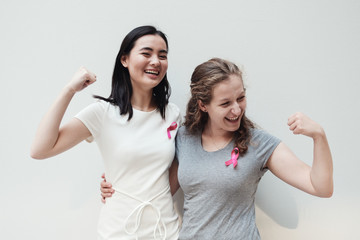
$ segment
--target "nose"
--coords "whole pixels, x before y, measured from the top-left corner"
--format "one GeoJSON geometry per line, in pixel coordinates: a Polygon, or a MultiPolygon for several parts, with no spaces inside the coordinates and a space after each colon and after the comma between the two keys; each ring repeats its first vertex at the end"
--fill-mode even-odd
{"type": "Polygon", "coordinates": [[[235,102],[232,107],[231,109],[231,113],[237,116],[240,115],[242,110],[241,111],[240,104],[236,102],[235,102]]]}
{"type": "Polygon", "coordinates": [[[158,56],[152,56],[150,64],[153,66],[159,66],[160,64],[160,58],[159,60],[158,56]]]}

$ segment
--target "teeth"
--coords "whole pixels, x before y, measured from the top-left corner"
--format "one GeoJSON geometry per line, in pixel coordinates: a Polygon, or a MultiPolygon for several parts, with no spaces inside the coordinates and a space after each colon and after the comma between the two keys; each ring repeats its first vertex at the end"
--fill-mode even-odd
{"type": "Polygon", "coordinates": [[[232,118],[228,118],[229,120],[234,121],[238,119],[240,117],[239,116],[232,118]]]}
{"type": "Polygon", "coordinates": [[[144,71],[147,73],[158,75],[160,73],[158,71],[148,70],[144,71]]]}

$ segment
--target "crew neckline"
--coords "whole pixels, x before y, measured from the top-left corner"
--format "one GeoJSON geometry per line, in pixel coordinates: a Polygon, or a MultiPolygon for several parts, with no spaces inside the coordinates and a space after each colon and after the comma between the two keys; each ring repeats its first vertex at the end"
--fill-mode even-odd
{"type": "Polygon", "coordinates": [[[158,108],[157,107],[150,111],[145,111],[137,109],[134,107],[132,107],[134,112],[135,111],[142,113],[152,113],[158,110],[158,108]]]}
{"type": "Polygon", "coordinates": [[[231,143],[233,146],[234,142],[234,138],[227,144],[222,148],[214,151],[208,151],[204,149],[203,144],[202,146],[201,133],[200,136],[198,139],[198,143],[200,146],[203,152],[208,153],[214,153],[222,151],[228,148],[231,143]]]}

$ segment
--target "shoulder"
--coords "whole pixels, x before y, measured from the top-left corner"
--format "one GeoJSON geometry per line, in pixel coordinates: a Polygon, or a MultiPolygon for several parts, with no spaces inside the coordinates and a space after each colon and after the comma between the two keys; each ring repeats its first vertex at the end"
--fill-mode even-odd
{"type": "Polygon", "coordinates": [[[101,119],[103,116],[112,112],[116,112],[116,106],[115,106],[108,102],[101,100],[97,99],[92,103],[90,104],[82,110],[76,115],[76,117],[81,118],[92,118],[97,117],[95,118],[101,119]]]}
{"type": "Polygon", "coordinates": [[[254,140],[258,139],[259,140],[265,138],[270,138],[275,137],[266,131],[267,130],[256,128],[252,128],[251,130],[250,128],[251,139],[254,140]]]}
{"type": "Polygon", "coordinates": [[[166,110],[173,114],[178,114],[178,115],[180,114],[180,110],[178,106],[175,104],[171,102],[170,101],[167,105],[166,110]]]}
{"type": "Polygon", "coordinates": [[[186,133],[186,127],[182,126],[180,126],[177,133],[176,138],[176,143],[179,143],[183,141],[185,133],[186,133]]]}
{"type": "Polygon", "coordinates": [[[250,145],[256,148],[264,148],[265,146],[272,145],[278,145],[281,141],[280,139],[271,134],[265,130],[256,128],[250,130],[251,136],[251,138],[250,145]]]}
{"type": "Polygon", "coordinates": [[[191,142],[196,141],[197,137],[198,139],[199,134],[193,134],[189,132],[185,126],[181,126],[178,131],[177,136],[177,141],[182,142],[191,142]]]}
{"type": "Polygon", "coordinates": [[[179,124],[181,123],[181,115],[179,107],[175,104],[170,102],[170,103],[167,104],[166,109],[166,116],[167,120],[169,118],[175,121],[179,124]]]}
{"type": "Polygon", "coordinates": [[[178,133],[182,134],[180,135],[184,135],[191,136],[192,135],[187,129],[186,127],[182,125],[183,126],[180,126],[178,133]]]}
{"type": "Polygon", "coordinates": [[[178,135],[182,135],[181,136],[185,134],[186,132],[186,127],[184,126],[180,126],[179,130],[178,131],[178,135]]]}
{"type": "Polygon", "coordinates": [[[91,108],[99,110],[103,110],[108,109],[112,107],[116,107],[110,103],[100,99],[96,99],[95,101],[88,106],[88,108],[91,108]]]}
{"type": "Polygon", "coordinates": [[[177,133],[176,138],[175,145],[176,143],[176,148],[177,150],[181,149],[185,146],[188,146],[191,141],[192,137],[187,130],[185,126],[180,126],[177,133]]]}

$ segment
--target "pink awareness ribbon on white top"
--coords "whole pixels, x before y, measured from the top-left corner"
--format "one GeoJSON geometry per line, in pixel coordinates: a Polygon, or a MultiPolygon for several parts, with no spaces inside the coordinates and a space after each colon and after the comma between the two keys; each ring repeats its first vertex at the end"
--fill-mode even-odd
{"type": "Polygon", "coordinates": [[[225,162],[226,166],[230,166],[229,165],[233,164],[234,169],[235,168],[238,162],[237,160],[239,156],[239,149],[236,147],[232,150],[231,155],[231,159],[225,162]]]}
{"type": "Polygon", "coordinates": [[[175,130],[177,127],[177,123],[176,122],[172,122],[171,124],[167,129],[167,134],[169,139],[171,139],[171,136],[170,131],[175,130]]]}

